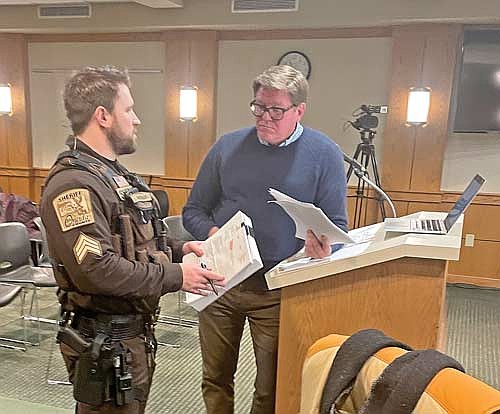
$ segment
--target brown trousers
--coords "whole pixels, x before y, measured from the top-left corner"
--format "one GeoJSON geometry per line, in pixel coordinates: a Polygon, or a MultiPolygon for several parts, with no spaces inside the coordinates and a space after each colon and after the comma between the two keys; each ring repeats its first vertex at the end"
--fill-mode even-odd
{"type": "Polygon", "coordinates": [[[251,414],[274,414],[279,323],[280,298],[281,294],[279,290],[259,292],[243,291],[238,285],[208,307],[199,314],[199,328],[203,367],[202,393],[207,410],[207,414],[234,414],[234,375],[236,371],[240,344],[245,321],[248,318],[257,368],[251,414]]]}
{"type": "MultiPolygon", "coordinates": [[[[121,341],[124,347],[130,351],[132,355],[132,380],[134,389],[139,389],[144,396],[144,401],[140,401],[135,399],[129,404],[118,407],[112,402],[107,402],[100,406],[94,407],[83,403],[77,402],[76,409],[76,414],[144,414],[148,395],[150,389],[155,366],[154,357],[154,353],[147,353],[143,336],[121,341]]],[[[61,343],[60,347],[69,375],[70,382],[73,382],[78,354],[67,345],[61,343]]]]}

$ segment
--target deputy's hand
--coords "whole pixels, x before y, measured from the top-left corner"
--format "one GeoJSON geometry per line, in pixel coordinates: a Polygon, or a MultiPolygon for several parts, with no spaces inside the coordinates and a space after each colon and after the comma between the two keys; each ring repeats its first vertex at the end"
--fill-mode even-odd
{"type": "Polygon", "coordinates": [[[195,253],[196,255],[201,257],[204,253],[202,247],[202,242],[200,241],[190,241],[183,244],[182,251],[184,255],[185,255],[191,252],[195,253]]]}
{"type": "Polygon", "coordinates": [[[327,257],[331,254],[331,247],[328,239],[325,235],[321,235],[319,239],[312,230],[307,230],[306,238],[305,243],[305,255],[312,258],[319,259],[327,257]]]}
{"type": "Polygon", "coordinates": [[[214,227],[211,227],[208,233],[208,237],[209,237],[216,233],[219,229],[220,228],[216,226],[212,226],[214,227]]]}
{"type": "Polygon", "coordinates": [[[183,279],[182,290],[189,292],[206,296],[212,290],[208,281],[212,280],[215,286],[224,287],[226,283],[224,277],[207,269],[205,269],[197,265],[189,263],[182,263],[181,266],[183,274],[183,279]]]}

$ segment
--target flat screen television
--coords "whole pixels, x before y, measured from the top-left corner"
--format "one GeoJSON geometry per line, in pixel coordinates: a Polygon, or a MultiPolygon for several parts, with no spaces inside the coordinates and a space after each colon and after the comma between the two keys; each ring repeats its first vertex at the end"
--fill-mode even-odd
{"type": "Polygon", "coordinates": [[[461,65],[458,82],[455,93],[456,101],[456,108],[453,127],[454,132],[500,132],[500,30],[485,29],[466,30],[464,34],[461,65]]]}

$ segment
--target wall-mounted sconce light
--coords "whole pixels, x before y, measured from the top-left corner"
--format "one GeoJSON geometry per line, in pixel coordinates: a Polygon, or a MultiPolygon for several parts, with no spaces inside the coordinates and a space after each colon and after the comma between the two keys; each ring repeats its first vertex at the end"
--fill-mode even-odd
{"type": "Polygon", "coordinates": [[[193,86],[182,86],[180,89],[179,115],[181,121],[196,121],[197,117],[197,88],[193,86]]]}
{"type": "Polygon", "coordinates": [[[430,101],[431,89],[426,87],[421,88],[410,88],[408,96],[408,100],[407,117],[406,122],[408,125],[423,126],[427,124],[430,105],[430,101]]]}
{"type": "Polygon", "coordinates": [[[12,103],[11,86],[8,84],[0,84],[0,116],[3,115],[12,115],[12,103]]]}

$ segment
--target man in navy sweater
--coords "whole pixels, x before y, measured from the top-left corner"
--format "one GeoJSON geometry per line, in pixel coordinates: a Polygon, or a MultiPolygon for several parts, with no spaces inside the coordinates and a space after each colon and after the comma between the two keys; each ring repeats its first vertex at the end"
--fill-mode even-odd
{"type": "MultiPolygon", "coordinates": [[[[202,391],[208,414],[232,414],[234,410],[234,380],[240,343],[245,321],[249,321],[257,367],[257,372],[251,414],[274,414],[280,299],[280,290],[268,290],[264,277],[265,272],[303,247],[304,242],[295,238],[295,225],[281,207],[269,201],[268,189],[272,187],[299,200],[316,204],[340,228],[347,230],[346,201],[346,183],[342,153],[336,143],[321,132],[302,126],[300,122],[305,112],[309,84],[300,72],[288,66],[272,66],[253,81],[254,100],[249,105],[255,119],[255,126],[230,133],[220,138],[209,152],[202,165],[183,213],[184,227],[198,239],[205,239],[213,234],[240,209],[252,219],[258,248],[265,267],[231,290],[199,314],[199,328],[203,365],[202,391]]],[[[305,247],[306,254],[317,259],[331,254],[331,247],[326,237],[308,231],[305,247]]]]}

